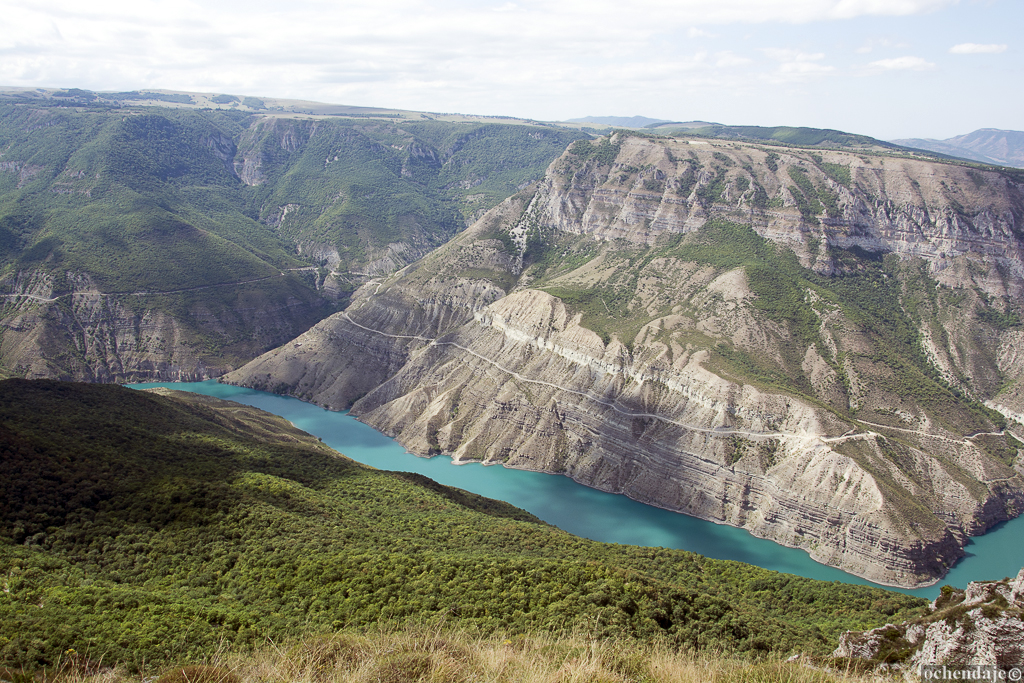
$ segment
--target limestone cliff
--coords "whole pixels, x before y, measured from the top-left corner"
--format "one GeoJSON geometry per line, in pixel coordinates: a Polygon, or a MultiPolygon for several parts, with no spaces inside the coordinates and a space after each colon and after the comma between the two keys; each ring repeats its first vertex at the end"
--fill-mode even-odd
{"type": "Polygon", "coordinates": [[[981,403],[988,399],[1004,413],[1024,412],[1016,395],[1023,263],[1018,231],[1024,216],[1022,184],[1004,174],[899,157],[619,136],[575,144],[551,166],[543,183],[506,201],[450,243],[393,276],[371,282],[355,293],[350,308],[226,377],[228,381],[289,394],[353,413],[415,451],[564,474],[586,484],[666,508],[747,528],[754,534],[805,549],[816,559],[883,583],[910,586],[933,582],[960,556],[966,537],[1020,512],[1024,498],[1018,446],[1003,416],[981,403]]]}
{"type": "Polygon", "coordinates": [[[863,632],[847,631],[842,637],[833,657],[866,660],[871,663],[901,669],[920,676],[922,665],[989,666],[1004,670],[1024,667],[1024,568],[1015,579],[970,583],[964,591],[945,585],[941,594],[932,604],[927,615],[909,622],[893,624],[863,632]]]}

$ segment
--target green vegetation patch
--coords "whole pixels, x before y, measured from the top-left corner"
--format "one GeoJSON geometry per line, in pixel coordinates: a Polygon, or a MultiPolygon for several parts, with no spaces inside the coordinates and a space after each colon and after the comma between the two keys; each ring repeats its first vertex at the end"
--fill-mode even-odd
{"type": "MultiPolygon", "coordinates": [[[[0,143],[11,168],[0,172],[0,260],[8,273],[27,267],[88,273],[103,291],[167,290],[268,275],[273,269],[310,265],[294,254],[296,243],[314,243],[337,248],[343,269],[361,270],[368,260],[384,257],[390,244],[404,243],[422,251],[439,246],[478,215],[542,176],[548,164],[584,133],[533,126],[425,122],[397,124],[372,120],[314,121],[255,118],[243,112],[140,107],[133,110],[91,108],[82,110],[0,102],[0,143]]],[[[122,100],[160,98],[158,93],[134,92],[104,96],[122,100]]],[[[251,108],[264,108],[264,102],[246,97],[241,103],[251,108]]],[[[219,103],[232,103],[237,97],[214,96],[219,103]]],[[[169,95],[161,99],[177,102],[185,95],[169,95]]]]}
{"type": "Polygon", "coordinates": [[[613,143],[610,136],[604,136],[593,142],[586,140],[578,140],[569,147],[569,153],[582,161],[593,160],[598,166],[608,166],[613,164],[618,155],[621,148],[621,136],[618,142],[613,143]]]}
{"type": "Polygon", "coordinates": [[[790,145],[813,147],[878,147],[896,149],[896,145],[861,135],[846,133],[838,130],[783,126],[773,127],[747,126],[709,126],[703,128],[686,130],[684,135],[724,139],[755,140],[773,141],[790,145]]]}
{"type": "Polygon", "coordinates": [[[216,152],[214,142],[229,146],[238,125],[214,112],[181,112],[158,110],[129,115],[100,112],[34,112],[18,106],[6,106],[0,136],[6,155],[35,170],[27,181],[0,194],[0,241],[7,272],[38,267],[56,273],[86,273],[105,292],[166,291],[266,277],[284,268],[305,265],[279,236],[247,215],[243,187],[216,152]]]}
{"type": "Polygon", "coordinates": [[[818,166],[831,178],[848,189],[851,189],[852,183],[851,169],[848,165],[823,162],[818,166]]]}
{"type": "Polygon", "coordinates": [[[790,186],[791,194],[796,202],[799,210],[804,221],[812,225],[819,225],[817,216],[821,214],[824,208],[819,200],[818,193],[812,182],[804,170],[799,167],[791,166],[788,170],[789,177],[796,183],[796,187],[790,186]]]}

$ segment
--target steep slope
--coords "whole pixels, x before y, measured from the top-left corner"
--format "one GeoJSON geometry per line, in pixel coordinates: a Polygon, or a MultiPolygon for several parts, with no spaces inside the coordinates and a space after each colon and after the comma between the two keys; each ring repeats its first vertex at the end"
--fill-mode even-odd
{"type": "Polygon", "coordinates": [[[440,485],[419,475],[378,471],[350,461],[275,416],[233,403],[173,391],[137,392],[117,386],[10,380],[0,383],[0,545],[0,665],[34,669],[66,658],[72,647],[82,659],[131,667],[209,660],[211,653],[333,633],[343,628],[389,627],[407,622],[487,633],[583,632],[592,638],[619,637],[682,647],[758,653],[797,650],[825,653],[834,648],[843,629],[879,626],[891,613],[907,617],[925,601],[868,587],[812,581],[678,551],[602,544],[573,537],[510,505],[440,485]]]}
{"type": "Polygon", "coordinates": [[[0,291],[2,295],[0,366],[6,374],[106,381],[135,378],[197,378],[224,371],[302,331],[334,309],[301,273],[309,264],[295,257],[291,246],[246,214],[242,188],[230,165],[238,121],[220,114],[179,114],[155,111],[71,110],[3,104],[0,131],[0,291]]]}
{"type": "Polygon", "coordinates": [[[456,457],[566,474],[583,483],[688,514],[745,527],[754,534],[805,549],[816,559],[877,581],[912,587],[934,581],[960,556],[967,537],[1019,513],[1024,500],[1019,443],[1006,428],[1007,416],[1021,415],[1020,308],[1024,269],[1018,231],[1024,216],[1024,188],[1014,176],[918,160],[839,151],[811,151],[721,142],[618,136],[574,144],[550,169],[541,186],[511,198],[449,244],[388,280],[359,290],[350,308],[226,377],[228,381],[290,394],[336,409],[346,408],[417,453],[447,452],[456,457]]]}
{"type": "Polygon", "coordinates": [[[427,121],[406,122],[405,127],[379,121],[286,120],[234,111],[201,111],[108,105],[65,107],[60,99],[0,102],[0,375],[111,381],[143,379],[195,379],[218,375],[291,338],[344,305],[354,287],[372,275],[391,273],[446,241],[471,218],[515,192],[520,184],[541,177],[548,163],[581,134],[532,126],[460,125],[427,121]]]}
{"type": "Polygon", "coordinates": [[[301,252],[336,273],[332,279],[350,283],[397,270],[446,242],[457,231],[529,182],[542,178],[546,166],[582,133],[519,125],[453,124],[436,122],[330,121],[266,118],[254,121],[241,137],[234,167],[242,181],[253,188],[259,219],[299,246],[301,252]]]}

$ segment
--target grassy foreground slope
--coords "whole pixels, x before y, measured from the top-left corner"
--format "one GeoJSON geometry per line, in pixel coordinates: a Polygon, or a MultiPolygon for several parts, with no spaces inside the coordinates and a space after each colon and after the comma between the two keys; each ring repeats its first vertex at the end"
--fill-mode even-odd
{"type": "Polygon", "coordinates": [[[30,667],[53,663],[70,648],[91,659],[135,664],[198,660],[219,647],[247,649],[260,644],[381,624],[425,623],[485,634],[581,631],[595,637],[613,637],[738,652],[829,652],[844,629],[874,627],[923,605],[923,600],[868,587],[818,582],[676,550],[602,544],[571,536],[512,506],[444,486],[420,476],[374,470],[344,458],[277,417],[237,404],[171,391],[161,395],[108,386],[7,379],[0,388],[0,578],[0,663],[30,667]]]}
{"type": "MultiPolygon", "coordinates": [[[[372,630],[365,633],[348,632],[308,638],[293,644],[269,644],[253,652],[216,652],[203,664],[179,664],[161,669],[160,676],[146,679],[160,683],[264,683],[268,681],[314,681],[318,683],[402,683],[420,681],[435,683],[566,683],[570,682],[617,683],[877,683],[879,679],[865,672],[865,667],[846,660],[807,658],[782,662],[776,657],[753,658],[675,649],[663,643],[644,643],[633,640],[594,639],[583,633],[555,635],[547,633],[508,636],[471,634],[457,629],[414,628],[372,630]]],[[[108,666],[90,660],[76,651],[64,655],[59,663],[47,671],[47,681],[54,683],[137,683],[139,676],[126,666],[108,666]]],[[[27,673],[0,670],[0,679],[29,678],[27,673]]]]}

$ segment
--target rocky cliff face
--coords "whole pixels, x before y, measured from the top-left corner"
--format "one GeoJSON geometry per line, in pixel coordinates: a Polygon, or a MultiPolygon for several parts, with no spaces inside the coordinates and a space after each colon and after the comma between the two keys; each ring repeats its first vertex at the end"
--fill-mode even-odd
{"type": "Polygon", "coordinates": [[[346,408],[414,451],[565,474],[583,483],[677,511],[747,528],[754,534],[805,549],[816,559],[883,583],[911,586],[935,581],[961,554],[966,537],[1018,513],[1024,500],[1017,445],[999,414],[980,403],[988,398],[1008,413],[1018,409],[1016,359],[1022,263],[1017,231],[1024,214],[1024,193],[1011,177],[901,158],[748,146],[628,137],[575,145],[551,166],[544,183],[507,201],[449,244],[392,277],[359,289],[350,308],[226,377],[228,381],[298,396],[335,409],[346,408]]]}
{"type": "MultiPolygon", "coordinates": [[[[814,151],[702,142],[660,144],[632,136],[608,145],[617,154],[611,167],[597,166],[584,156],[568,154],[553,165],[535,206],[541,223],[563,231],[651,244],[664,233],[686,233],[702,226],[710,217],[725,216],[751,224],[759,234],[795,249],[803,264],[820,272],[836,272],[837,265],[829,254],[829,246],[927,258],[932,271],[942,273],[958,255],[971,255],[985,263],[1000,264],[1018,278],[1022,275],[1021,242],[1024,191],[1016,176],[909,158],[830,151],[814,151]]],[[[990,282],[991,295],[1005,294],[1000,286],[990,282]]]]}
{"type": "Polygon", "coordinates": [[[1002,670],[1024,666],[1024,568],[1015,579],[987,582],[971,582],[964,591],[947,586],[930,607],[930,614],[917,620],[861,632],[848,631],[842,637],[833,657],[860,659],[897,668],[920,675],[922,665],[972,665],[996,667],[1002,670]]]}
{"type": "Polygon", "coordinates": [[[286,275],[245,285],[227,284],[217,296],[209,296],[208,286],[185,292],[116,294],[100,293],[86,274],[71,275],[55,288],[54,277],[40,271],[19,274],[0,297],[3,308],[0,323],[0,355],[12,374],[28,378],[50,378],[94,382],[168,381],[197,381],[221,375],[306,329],[330,310],[296,275],[286,275]]]}

